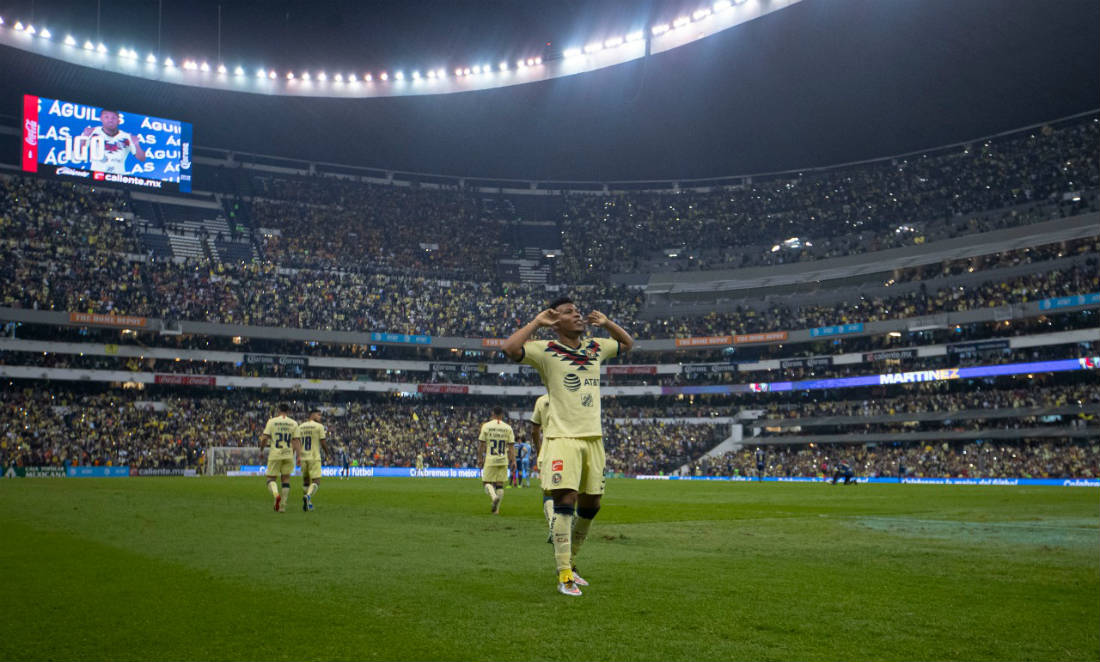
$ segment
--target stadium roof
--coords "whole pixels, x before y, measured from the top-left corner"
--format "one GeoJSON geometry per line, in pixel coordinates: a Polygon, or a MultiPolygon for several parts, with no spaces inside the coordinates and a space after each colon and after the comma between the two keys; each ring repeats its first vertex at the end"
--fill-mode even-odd
{"type": "MultiPolygon", "coordinates": [[[[826,165],[933,147],[1085,111],[1100,106],[1100,5],[1091,0],[1042,3],[1029,0],[987,0],[886,3],[867,0],[807,0],[691,44],[589,73],[519,86],[443,96],[375,99],[276,98],[146,81],[74,65],[11,48],[0,47],[0,111],[6,124],[17,126],[24,92],[192,121],[197,145],[390,169],[488,177],[609,180],[698,178],[826,165]]],[[[435,3],[382,3],[360,10],[357,3],[223,3],[255,11],[248,31],[223,18],[222,49],[236,48],[251,60],[280,59],[279,70],[308,60],[394,61],[420,53],[441,57],[491,42],[498,49],[563,42],[608,26],[659,21],[689,6],[683,3],[567,2],[539,10],[515,2],[442,9],[435,3]]],[[[149,7],[104,0],[99,36],[140,49],[150,40],[149,7]]],[[[218,4],[202,1],[165,9],[161,49],[194,39],[203,53],[212,52],[208,29],[179,27],[206,20],[218,4]]],[[[33,9],[43,21],[55,3],[39,0],[33,9]]],[[[12,2],[2,11],[26,14],[31,3],[12,2]]]]}

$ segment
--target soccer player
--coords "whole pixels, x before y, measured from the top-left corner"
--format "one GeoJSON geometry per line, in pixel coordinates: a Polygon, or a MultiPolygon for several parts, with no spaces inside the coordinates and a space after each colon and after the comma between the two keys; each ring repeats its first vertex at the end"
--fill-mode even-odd
{"type": "Polygon", "coordinates": [[[523,487],[530,487],[531,456],[532,450],[530,445],[526,442],[522,442],[518,444],[517,455],[517,461],[519,465],[518,473],[521,478],[523,487]]]}
{"type": "Polygon", "coordinates": [[[755,451],[755,456],[758,480],[758,481],[762,481],[765,471],[765,451],[758,446],[755,451]]]}
{"type": "Polygon", "coordinates": [[[326,430],[321,423],[322,414],[320,410],[314,409],[309,413],[309,419],[298,426],[298,436],[300,444],[300,464],[302,472],[303,486],[303,511],[313,511],[312,497],[319,488],[319,484],[322,476],[322,460],[328,453],[326,430]]]}
{"type": "Polygon", "coordinates": [[[340,458],[342,465],[342,475],[345,480],[350,478],[350,456],[346,445],[342,445],[340,448],[340,458]]]}
{"type": "Polygon", "coordinates": [[[290,490],[290,476],[293,472],[295,464],[295,456],[299,454],[300,445],[298,441],[298,424],[288,416],[289,406],[281,403],[277,409],[277,415],[268,420],[261,436],[261,449],[270,445],[265,473],[268,487],[274,498],[274,511],[285,512],[290,490]],[[276,484],[276,478],[281,478],[281,491],[276,484]]]}
{"type": "MultiPolygon", "coordinates": [[[[531,436],[536,449],[536,467],[539,472],[540,480],[545,473],[543,465],[544,450],[546,445],[542,438],[542,429],[547,423],[549,416],[549,396],[545,394],[538,397],[530,418],[531,424],[531,436]]],[[[554,505],[552,492],[544,486],[543,491],[543,509],[549,531],[546,543],[553,543],[553,536],[552,523],[554,511],[554,505]]]]}
{"type": "Polygon", "coordinates": [[[493,408],[491,420],[482,424],[479,435],[479,456],[484,457],[482,476],[483,487],[492,500],[491,513],[495,515],[499,513],[500,504],[504,493],[504,484],[508,477],[509,469],[514,470],[516,465],[515,459],[514,434],[510,426],[503,422],[504,410],[499,406],[493,408]]]}
{"type": "Polygon", "coordinates": [[[854,484],[854,473],[851,467],[847,462],[841,461],[836,466],[831,483],[835,485],[840,478],[844,477],[844,485],[854,484]]]}
{"type": "Polygon", "coordinates": [[[118,128],[122,117],[117,110],[102,109],[100,113],[101,127],[86,127],[80,136],[89,141],[90,170],[118,174],[126,174],[125,164],[127,155],[132,154],[139,161],[145,162],[146,154],[137,139],[131,134],[118,128]],[[92,146],[100,142],[103,146],[101,154],[98,147],[92,146]]]}
{"type": "Polygon", "coordinates": [[[559,298],[503,343],[502,350],[510,359],[535,367],[547,389],[549,400],[549,418],[544,433],[542,488],[552,490],[554,513],[552,521],[554,553],[558,576],[558,591],[577,597],[587,582],[576,573],[575,559],[599,510],[604,487],[605,452],[602,439],[600,392],[600,364],[621,355],[634,345],[629,334],[599,311],[592,311],[584,318],[571,298],[559,298]],[[551,327],[557,335],[556,340],[530,341],[531,336],[541,327],[551,327]],[[597,326],[610,332],[611,339],[585,337],[587,325],[597,326]]]}
{"type": "Polygon", "coordinates": [[[415,475],[418,477],[422,477],[424,474],[424,457],[423,452],[418,452],[415,459],[415,475]]]}

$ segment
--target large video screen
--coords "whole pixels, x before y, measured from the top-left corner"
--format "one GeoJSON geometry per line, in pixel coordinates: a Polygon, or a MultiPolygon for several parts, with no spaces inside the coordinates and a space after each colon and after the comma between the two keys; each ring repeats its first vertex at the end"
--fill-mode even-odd
{"type": "Polygon", "coordinates": [[[191,166],[192,126],[188,123],[110,108],[104,108],[25,94],[24,99],[24,137],[22,145],[22,168],[26,171],[94,181],[124,184],[142,188],[186,192],[191,192],[191,166]]]}

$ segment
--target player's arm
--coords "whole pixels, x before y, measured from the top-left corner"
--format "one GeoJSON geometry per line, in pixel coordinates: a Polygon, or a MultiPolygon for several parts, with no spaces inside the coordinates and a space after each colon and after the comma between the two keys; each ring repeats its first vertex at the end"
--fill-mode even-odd
{"type": "Polygon", "coordinates": [[[326,436],[323,432],[319,440],[322,461],[328,455],[329,449],[326,436]]]}
{"type": "Polygon", "coordinates": [[[536,457],[537,457],[540,451],[542,442],[541,429],[541,425],[532,422],[531,427],[531,431],[533,446],[536,457]]]}
{"type": "Polygon", "coordinates": [[[501,348],[505,355],[510,359],[517,362],[523,359],[523,346],[539,328],[552,325],[557,322],[560,315],[555,309],[547,309],[542,311],[530,322],[516,331],[504,341],[501,348]]]}
{"type": "Polygon", "coordinates": [[[130,136],[133,154],[138,161],[144,162],[146,158],[146,154],[138,139],[136,134],[131,133],[130,136]]]}
{"type": "Polygon", "coordinates": [[[623,354],[631,349],[634,343],[633,339],[627,332],[601,312],[597,311],[591,311],[587,317],[587,323],[593,325],[603,328],[608,331],[611,337],[619,343],[619,355],[623,354]]]}
{"type": "Polygon", "coordinates": [[[483,463],[487,459],[486,454],[486,443],[484,439],[479,439],[478,446],[478,452],[477,457],[481,459],[483,463]]]}
{"type": "Polygon", "coordinates": [[[260,437],[260,450],[264,451],[268,445],[270,445],[271,441],[271,437],[268,433],[263,433],[260,437]]]}
{"type": "Polygon", "coordinates": [[[515,444],[508,444],[508,453],[509,465],[513,471],[516,470],[517,465],[516,460],[516,455],[515,444]]]}

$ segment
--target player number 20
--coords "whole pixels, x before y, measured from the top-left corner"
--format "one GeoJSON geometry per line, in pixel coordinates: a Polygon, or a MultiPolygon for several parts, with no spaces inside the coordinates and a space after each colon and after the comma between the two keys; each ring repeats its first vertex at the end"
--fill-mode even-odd
{"type": "Polygon", "coordinates": [[[505,442],[502,440],[490,440],[490,455],[503,455],[505,452],[505,442]]]}

